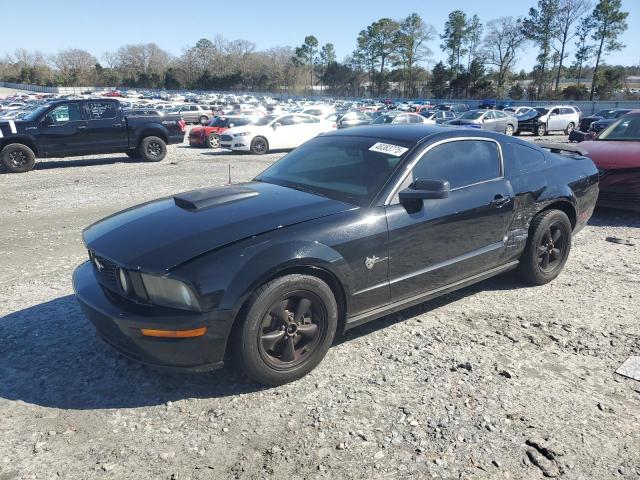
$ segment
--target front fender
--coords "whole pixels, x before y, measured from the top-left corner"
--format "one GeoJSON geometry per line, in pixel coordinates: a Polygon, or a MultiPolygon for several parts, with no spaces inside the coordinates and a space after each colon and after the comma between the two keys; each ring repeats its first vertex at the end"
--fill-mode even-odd
{"type": "Polygon", "coordinates": [[[207,254],[175,270],[176,278],[192,279],[193,285],[204,300],[205,308],[231,310],[237,313],[252,292],[261,285],[282,272],[298,267],[310,267],[322,269],[334,276],[343,287],[347,298],[351,295],[348,287],[351,283],[351,273],[347,262],[338,251],[324,244],[309,240],[289,240],[275,241],[269,238],[249,245],[238,245],[207,254]]]}

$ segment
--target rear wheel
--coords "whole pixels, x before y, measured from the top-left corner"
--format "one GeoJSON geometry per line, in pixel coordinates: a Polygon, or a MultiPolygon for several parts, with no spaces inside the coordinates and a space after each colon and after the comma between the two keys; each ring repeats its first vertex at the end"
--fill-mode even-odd
{"type": "Polygon", "coordinates": [[[571,133],[575,128],[575,124],[572,122],[568,124],[565,130],[565,134],[568,135],[572,134],[571,133]]]}
{"type": "Polygon", "coordinates": [[[220,148],[220,139],[219,135],[215,133],[211,133],[207,138],[206,142],[208,147],[211,148],[215,149],[220,148]]]}
{"type": "Polygon", "coordinates": [[[14,143],[4,147],[0,153],[0,158],[4,167],[9,171],[13,173],[23,173],[32,170],[35,164],[35,155],[32,149],[25,145],[14,143]]]}
{"type": "Polygon", "coordinates": [[[519,271],[523,278],[535,285],[543,285],[555,279],[563,269],[569,254],[571,246],[572,227],[568,217],[565,213],[559,210],[550,210],[540,213],[533,221],[529,230],[529,236],[525,250],[520,260],[519,271]]]}
{"type": "Polygon", "coordinates": [[[279,385],[293,381],[309,373],[325,356],[335,336],[338,314],[337,305],[332,291],[326,283],[313,276],[294,274],[278,278],[262,286],[252,294],[245,309],[246,315],[236,334],[235,351],[237,360],[248,377],[259,383],[267,385],[279,385]]]}
{"type": "Polygon", "coordinates": [[[250,148],[251,153],[258,155],[264,154],[268,152],[269,148],[267,140],[263,137],[257,137],[252,140],[250,148]]]}
{"type": "Polygon", "coordinates": [[[167,151],[166,143],[162,139],[158,137],[150,136],[143,139],[140,145],[140,150],[141,156],[145,161],[154,162],[158,162],[164,159],[166,155],[167,151]]]}
{"type": "Polygon", "coordinates": [[[512,136],[514,133],[514,129],[513,125],[509,124],[506,127],[505,131],[505,135],[510,136],[512,136]]]}
{"type": "Polygon", "coordinates": [[[199,123],[202,124],[206,123],[209,119],[209,117],[205,115],[202,115],[199,119],[199,123]]]}

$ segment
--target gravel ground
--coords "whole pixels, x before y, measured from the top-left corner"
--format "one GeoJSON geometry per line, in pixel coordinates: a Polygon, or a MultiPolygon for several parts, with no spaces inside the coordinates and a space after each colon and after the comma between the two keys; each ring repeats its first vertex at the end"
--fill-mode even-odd
{"type": "Polygon", "coordinates": [[[233,182],[249,179],[282,155],[256,157],[192,149],[181,145],[169,147],[169,158],[158,164],[135,163],[122,156],[41,161],[31,174],[0,175],[0,241],[4,248],[0,261],[0,437],[0,480],[114,478],[122,479],[301,478],[492,478],[537,479],[545,476],[572,479],[640,478],[640,383],[613,374],[627,356],[640,354],[640,218],[633,214],[600,210],[577,237],[565,272],[551,285],[527,288],[513,275],[502,276],[355,329],[337,341],[320,366],[305,378],[284,387],[265,389],[249,383],[229,369],[193,376],[169,376],[128,361],[98,340],[72,297],[71,271],[86,258],[79,232],[90,223],[130,205],[193,188],[226,183],[230,164],[233,182]]]}

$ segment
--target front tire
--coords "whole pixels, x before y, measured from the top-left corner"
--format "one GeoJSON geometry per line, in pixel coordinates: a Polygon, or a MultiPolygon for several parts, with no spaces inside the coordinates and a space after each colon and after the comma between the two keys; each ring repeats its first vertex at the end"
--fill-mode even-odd
{"type": "Polygon", "coordinates": [[[294,274],[277,278],[257,289],[251,296],[243,311],[247,313],[238,328],[234,349],[237,361],[248,377],[257,383],[273,386],[284,384],[300,378],[315,368],[325,356],[335,336],[338,318],[337,304],[331,288],[323,281],[316,277],[306,275],[294,274]]]}
{"type": "Polygon", "coordinates": [[[164,159],[167,153],[167,147],[165,141],[158,137],[150,136],[143,139],[140,145],[140,152],[141,156],[145,161],[152,162],[158,162],[164,159]]]}
{"type": "Polygon", "coordinates": [[[534,218],[529,229],[529,236],[525,250],[520,260],[519,272],[524,279],[534,285],[541,285],[551,282],[560,274],[567,260],[571,247],[572,226],[566,214],[559,210],[548,210],[541,213],[534,218]]]}
{"type": "Polygon", "coordinates": [[[269,146],[267,140],[263,137],[257,137],[252,140],[250,148],[251,153],[258,155],[266,154],[269,150],[269,146]]]}
{"type": "Polygon", "coordinates": [[[540,124],[537,126],[537,130],[536,132],[538,136],[543,136],[547,135],[548,132],[545,124],[540,124]]]}
{"type": "Polygon", "coordinates": [[[0,157],[2,164],[9,172],[16,173],[24,173],[33,169],[35,164],[35,154],[32,149],[25,145],[14,143],[4,147],[0,153],[0,157]]]}
{"type": "Polygon", "coordinates": [[[506,127],[505,131],[505,135],[510,136],[514,135],[514,129],[513,125],[509,124],[506,127]]]}

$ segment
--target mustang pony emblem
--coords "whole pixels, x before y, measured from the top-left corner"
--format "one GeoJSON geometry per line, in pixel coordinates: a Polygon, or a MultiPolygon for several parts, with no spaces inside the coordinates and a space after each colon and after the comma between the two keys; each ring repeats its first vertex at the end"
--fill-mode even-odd
{"type": "Polygon", "coordinates": [[[371,270],[375,265],[375,264],[384,259],[381,258],[374,255],[375,256],[370,257],[366,257],[365,261],[365,265],[367,269],[371,270]]]}

